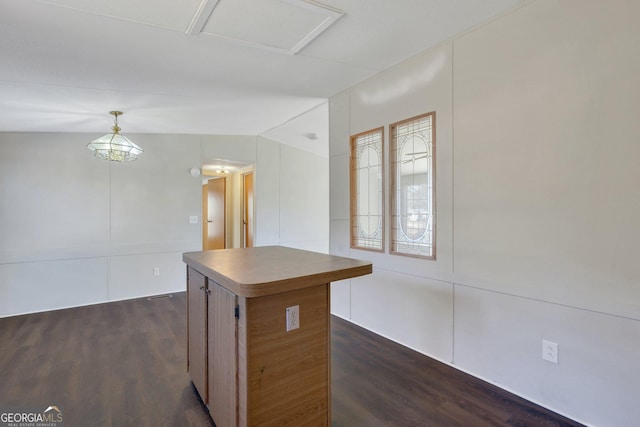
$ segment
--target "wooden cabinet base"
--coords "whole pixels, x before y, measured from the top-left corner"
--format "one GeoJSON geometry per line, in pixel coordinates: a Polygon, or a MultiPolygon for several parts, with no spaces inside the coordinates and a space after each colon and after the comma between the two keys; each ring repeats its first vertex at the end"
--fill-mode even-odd
{"type": "Polygon", "coordinates": [[[246,384],[240,383],[239,404],[239,414],[246,414],[246,422],[241,415],[240,425],[255,425],[328,426],[330,419],[330,406],[329,285],[325,284],[299,290],[256,298],[241,298],[239,328],[239,341],[247,345],[239,348],[239,380],[246,378],[246,384]],[[299,305],[299,328],[286,332],[286,307],[299,305]]]}
{"type": "Polygon", "coordinates": [[[330,282],[371,273],[371,264],[351,259],[279,247],[260,247],[184,254],[183,259],[189,266],[187,275],[189,332],[188,355],[190,374],[217,427],[274,426],[328,427],[330,422],[330,282]],[[287,331],[286,310],[298,306],[298,328],[287,331]]]}

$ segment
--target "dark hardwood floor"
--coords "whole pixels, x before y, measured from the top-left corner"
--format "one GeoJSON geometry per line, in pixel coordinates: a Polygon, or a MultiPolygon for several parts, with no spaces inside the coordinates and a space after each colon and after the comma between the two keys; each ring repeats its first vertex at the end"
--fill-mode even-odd
{"type": "MultiPolygon", "coordinates": [[[[65,427],[110,426],[213,426],[192,385],[186,370],[186,298],[183,292],[169,298],[139,299],[0,319],[0,411],[9,407],[42,408],[55,404],[62,410],[65,427]]],[[[579,425],[488,384],[378,336],[341,319],[332,318],[332,427],[367,426],[575,426],[579,425]]]]}
{"type": "Polygon", "coordinates": [[[332,320],[332,427],[416,426],[453,427],[514,426],[576,427],[582,425],[545,409],[499,388],[334,316],[332,320]]]}

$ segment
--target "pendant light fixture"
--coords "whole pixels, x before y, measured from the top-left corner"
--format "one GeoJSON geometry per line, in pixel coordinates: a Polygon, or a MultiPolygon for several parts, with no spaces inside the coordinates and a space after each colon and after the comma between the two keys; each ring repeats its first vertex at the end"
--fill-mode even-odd
{"type": "Polygon", "coordinates": [[[110,111],[109,113],[115,117],[115,125],[112,127],[113,133],[105,135],[93,141],[87,145],[88,149],[93,152],[94,157],[105,160],[122,162],[125,161],[135,161],[144,151],[137,145],[124,136],[119,133],[121,129],[118,125],[118,116],[124,114],[120,111],[110,111]]]}

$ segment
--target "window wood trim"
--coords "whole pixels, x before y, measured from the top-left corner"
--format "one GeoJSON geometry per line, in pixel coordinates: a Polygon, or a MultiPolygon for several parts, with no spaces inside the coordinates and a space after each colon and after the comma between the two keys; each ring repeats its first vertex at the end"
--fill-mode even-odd
{"type": "Polygon", "coordinates": [[[350,182],[350,248],[355,249],[383,253],[385,250],[385,235],[386,231],[385,224],[386,220],[385,185],[385,161],[384,126],[351,135],[350,140],[350,153],[349,160],[350,182]],[[357,245],[357,238],[356,234],[358,226],[357,219],[358,214],[357,185],[357,175],[356,140],[362,135],[380,133],[381,140],[380,159],[380,171],[381,175],[380,182],[380,194],[381,240],[380,249],[357,245]]]}
{"type": "Polygon", "coordinates": [[[437,185],[436,176],[436,112],[432,111],[393,123],[389,125],[390,153],[389,152],[390,170],[390,224],[390,254],[429,260],[436,260],[437,226],[437,206],[436,189],[437,185]],[[431,168],[431,178],[432,188],[431,192],[432,222],[431,245],[431,255],[423,255],[400,252],[394,249],[396,240],[397,215],[398,201],[396,196],[397,192],[397,165],[398,161],[397,154],[397,141],[395,137],[396,128],[402,125],[413,121],[417,121],[427,117],[431,117],[431,155],[432,159],[431,168]]]}

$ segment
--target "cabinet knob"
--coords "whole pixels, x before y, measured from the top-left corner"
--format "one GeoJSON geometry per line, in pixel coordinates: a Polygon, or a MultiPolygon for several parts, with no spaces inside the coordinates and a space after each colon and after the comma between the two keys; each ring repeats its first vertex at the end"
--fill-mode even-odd
{"type": "Polygon", "coordinates": [[[199,288],[200,290],[204,290],[204,286],[200,286],[199,288]]]}

